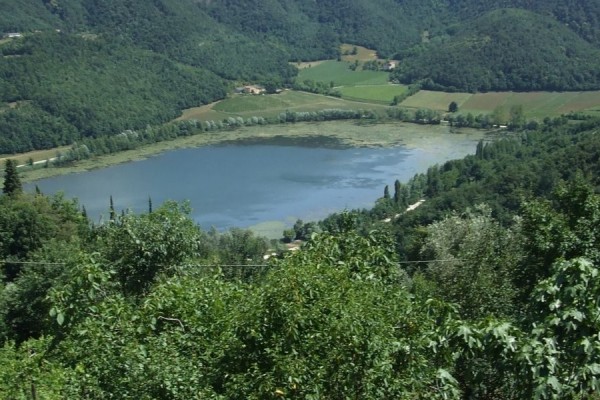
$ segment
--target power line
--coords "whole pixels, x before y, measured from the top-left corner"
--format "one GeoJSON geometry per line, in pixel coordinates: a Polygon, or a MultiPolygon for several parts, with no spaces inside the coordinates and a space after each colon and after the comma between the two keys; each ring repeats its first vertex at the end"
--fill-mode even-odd
{"type": "Polygon", "coordinates": [[[27,265],[31,264],[36,265],[34,264],[45,265],[66,265],[66,263],[62,262],[57,262],[37,261],[24,261],[4,260],[0,260],[0,264],[16,264],[27,265]]]}
{"type": "Polygon", "coordinates": [[[267,267],[272,265],[270,264],[197,264],[195,265],[188,265],[172,266],[175,267],[267,267]]]}
{"type": "Polygon", "coordinates": [[[426,260],[406,261],[401,261],[394,263],[397,264],[407,264],[420,263],[439,262],[450,262],[463,261],[467,261],[463,259],[446,259],[448,260],[441,259],[437,260],[433,259],[435,260],[426,260]]]}
{"type": "MultiPolygon", "coordinates": [[[[273,265],[271,264],[190,264],[186,265],[180,265],[170,266],[175,268],[188,267],[268,267],[273,265]]],[[[32,265],[48,265],[63,266],[67,264],[63,262],[34,261],[22,261],[4,260],[0,260],[0,264],[9,264],[32,265]]],[[[468,261],[463,259],[433,259],[429,260],[400,261],[393,263],[397,265],[406,264],[424,263],[437,262],[447,262],[468,261]]]]}
{"type": "MultiPolygon", "coordinates": [[[[266,267],[271,264],[190,264],[188,265],[176,265],[170,267],[266,267]]],[[[67,264],[64,262],[33,261],[2,260],[0,259],[0,264],[9,264],[32,265],[59,265],[63,266],[67,264]]]]}

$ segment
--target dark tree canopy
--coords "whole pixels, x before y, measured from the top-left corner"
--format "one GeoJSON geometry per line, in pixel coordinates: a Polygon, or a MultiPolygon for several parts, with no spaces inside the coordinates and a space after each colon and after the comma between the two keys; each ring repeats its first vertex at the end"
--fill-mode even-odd
{"type": "Polygon", "coordinates": [[[17,170],[17,166],[16,161],[8,158],[5,162],[3,193],[9,195],[18,194],[22,192],[22,186],[19,175],[17,170]]]}
{"type": "Polygon", "coordinates": [[[456,25],[451,33],[399,53],[397,57],[404,61],[391,73],[398,81],[408,83],[421,80],[424,88],[436,90],[461,91],[493,91],[515,90],[520,91],[543,90],[590,90],[600,87],[599,63],[600,52],[597,44],[590,43],[559,22],[532,12],[519,9],[502,9],[489,12],[467,23],[456,25]]]}

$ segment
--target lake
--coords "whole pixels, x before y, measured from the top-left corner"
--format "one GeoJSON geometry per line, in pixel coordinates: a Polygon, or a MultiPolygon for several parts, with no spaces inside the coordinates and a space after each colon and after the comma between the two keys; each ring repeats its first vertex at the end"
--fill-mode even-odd
{"type": "MultiPolygon", "coordinates": [[[[156,209],[164,200],[190,201],[194,218],[205,230],[213,226],[220,230],[232,227],[250,227],[267,236],[280,236],[282,229],[293,224],[296,219],[316,220],[343,209],[371,207],[377,198],[382,196],[385,185],[389,185],[392,191],[395,179],[405,182],[418,172],[425,172],[428,166],[474,153],[476,144],[484,135],[474,130],[459,134],[443,133],[437,128],[428,133],[400,135],[399,144],[392,147],[343,147],[336,139],[310,138],[291,139],[284,137],[254,139],[250,141],[174,150],[146,159],[82,173],[54,177],[34,182],[45,193],[64,192],[66,196],[77,198],[94,222],[106,220],[111,194],[116,210],[129,209],[136,212],[146,212],[150,197],[156,209]]],[[[32,190],[35,184],[28,184],[25,189],[32,190]]],[[[377,129],[377,124],[366,129],[377,129]]]]}

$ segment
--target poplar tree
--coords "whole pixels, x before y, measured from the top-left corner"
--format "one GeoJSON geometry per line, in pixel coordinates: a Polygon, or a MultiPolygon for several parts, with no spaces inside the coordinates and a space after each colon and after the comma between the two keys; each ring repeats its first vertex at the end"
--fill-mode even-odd
{"type": "Polygon", "coordinates": [[[109,215],[110,221],[115,221],[116,219],[116,214],[112,195],[111,194],[110,199],[109,207],[110,217],[109,215]]]}
{"type": "Polygon", "coordinates": [[[401,184],[399,180],[395,180],[394,185],[394,201],[396,204],[400,203],[400,196],[401,184]]]}

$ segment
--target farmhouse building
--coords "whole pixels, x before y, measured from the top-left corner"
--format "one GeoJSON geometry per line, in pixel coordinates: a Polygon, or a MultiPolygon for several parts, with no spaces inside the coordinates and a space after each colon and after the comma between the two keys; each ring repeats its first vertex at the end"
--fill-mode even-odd
{"type": "Polygon", "coordinates": [[[383,70],[388,71],[390,71],[396,68],[397,64],[397,62],[395,61],[387,61],[383,66],[383,70]]]}
{"type": "Polygon", "coordinates": [[[266,92],[265,88],[261,86],[255,85],[247,85],[240,88],[236,88],[235,92],[240,93],[242,93],[256,95],[262,94],[266,92]]]}

